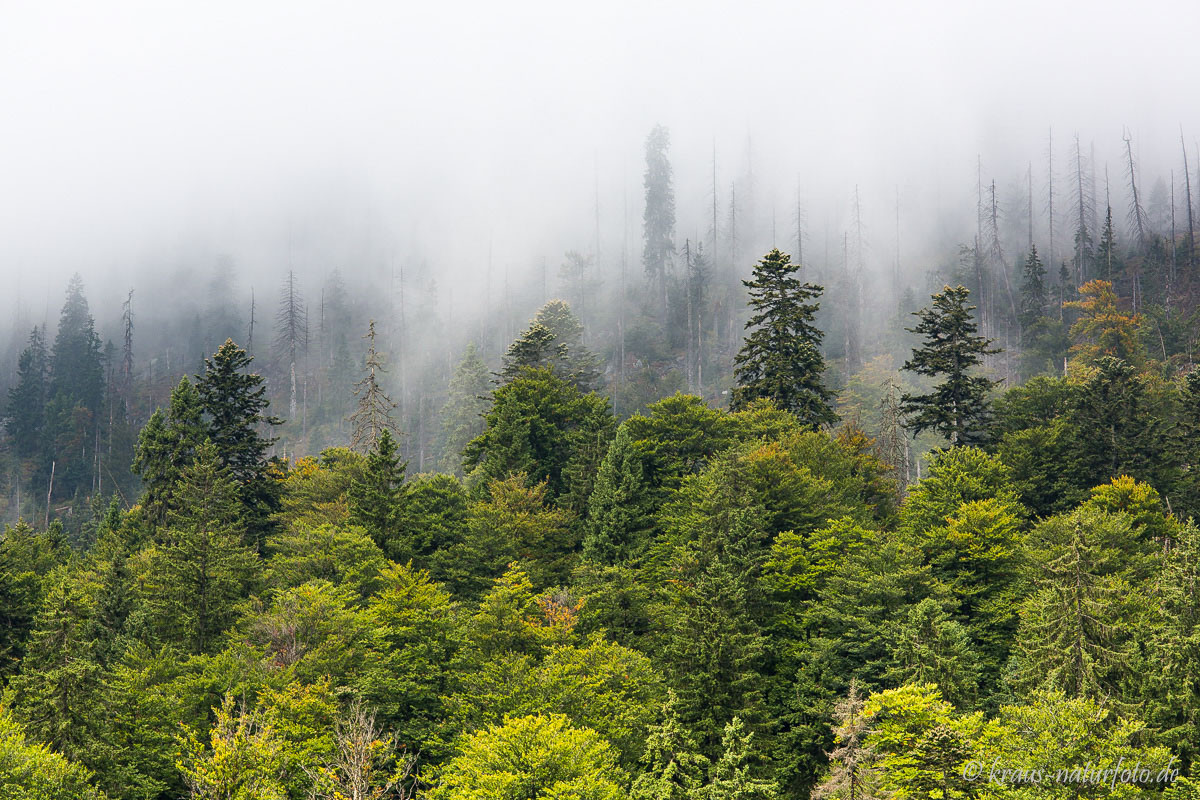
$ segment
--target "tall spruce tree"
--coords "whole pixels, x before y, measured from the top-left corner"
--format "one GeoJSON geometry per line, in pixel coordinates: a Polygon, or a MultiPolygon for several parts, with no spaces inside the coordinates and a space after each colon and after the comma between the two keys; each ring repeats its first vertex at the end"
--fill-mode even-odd
{"type": "Polygon", "coordinates": [[[583,343],[584,327],[570,306],[562,300],[552,299],[543,305],[534,316],[533,323],[542,325],[554,335],[556,342],[565,348],[563,369],[563,376],[585,392],[596,389],[599,376],[597,367],[598,359],[583,343]]]}
{"type": "Polygon", "coordinates": [[[702,789],[701,780],[709,765],[708,759],[698,753],[695,743],[680,721],[678,703],[675,693],[669,690],[661,722],[650,727],[641,761],[645,771],[634,780],[630,794],[631,800],[695,800],[702,789]]]}
{"type": "Polygon", "coordinates": [[[9,389],[9,400],[6,412],[6,425],[18,457],[31,458],[44,451],[43,431],[48,387],[49,363],[43,333],[37,326],[31,332],[27,346],[19,355],[16,384],[9,389]]]}
{"type": "Polygon", "coordinates": [[[385,428],[380,435],[376,448],[368,454],[366,466],[361,480],[354,480],[348,494],[352,521],[363,527],[385,554],[397,561],[405,561],[413,555],[400,546],[396,522],[400,513],[400,504],[406,467],[397,454],[397,446],[389,430],[385,428]]]}
{"type": "Polygon", "coordinates": [[[976,307],[967,305],[969,290],[961,285],[955,287],[945,286],[942,291],[933,295],[931,306],[914,313],[920,320],[917,326],[906,330],[926,337],[924,345],[915,350],[902,369],[943,381],[931,392],[921,395],[904,394],[900,405],[908,416],[910,429],[917,434],[931,429],[947,439],[952,446],[979,443],[984,437],[989,410],[988,393],[997,382],[982,376],[970,374],[971,369],[981,363],[984,355],[1000,352],[990,347],[991,341],[977,334],[978,329],[971,313],[976,307]]]}
{"type": "Polygon", "coordinates": [[[448,399],[441,411],[442,424],[441,457],[443,469],[453,472],[460,472],[462,452],[470,441],[484,431],[484,416],[488,408],[490,390],[488,370],[474,342],[470,342],[450,382],[448,399]]]}
{"type": "Polygon", "coordinates": [[[1121,265],[1116,249],[1116,243],[1111,206],[1107,206],[1105,221],[1098,247],[1097,254],[1098,268],[1104,280],[1111,282],[1115,281],[1121,269],[1121,265]]]}
{"type": "Polygon", "coordinates": [[[364,364],[365,375],[355,386],[354,392],[358,397],[358,408],[348,417],[352,426],[351,447],[361,452],[368,452],[376,448],[384,431],[397,431],[390,412],[397,406],[384,391],[379,381],[384,371],[383,356],[377,350],[375,344],[375,321],[370,320],[367,334],[363,337],[368,340],[368,349],[364,364]]]}
{"type": "Polygon", "coordinates": [[[50,359],[51,384],[49,388],[50,396],[63,395],[94,413],[101,408],[104,390],[104,375],[102,361],[102,343],[94,328],[94,323],[83,290],[82,278],[77,274],[71,278],[50,359]]]}
{"type": "Polygon", "coordinates": [[[644,475],[640,453],[634,445],[627,425],[621,425],[618,430],[599,469],[594,488],[589,497],[586,530],[583,541],[584,558],[606,564],[621,563],[639,555],[648,547],[653,526],[652,490],[644,475]]]}
{"type": "Polygon", "coordinates": [[[80,276],[74,275],[70,282],[50,357],[48,400],[43,438],[51,457],[51,464],[42,464],[54,473],[53,489],[56,497],[69,498],[95,480],[97,429],[104,396],[104,372],[101,340],[96,333],[80,276]]]}
{"type": "Polygon", "coordinates": [[[97,745],[95,733],[100,719],[98,706],[102,669],[99,662],[99,632],[96,627],[94,598],[78,578],[64,568],[53,575],[30,639],[28,652],[19,675],[14,677],[9,688],[17,710],[32,735],[69,758],[78,759],[97,745]]]}
{"type": "Polygon", "coordinates": [[[183,473],[175,489],[178,506],[169,513],[162,544],[152,554],[146,583],[148,608],[161,639],[197,653],[207,652],[214,644],[217,636],[235,620],[237,603],[243,600],[259,569],[258,556],[242,543],[238,530],[244,513],[239,496],[239,487],[230,469],[222,464],[219,451],[213,443],[206,441],[198,447],[194,461],[183,473]]]}
{"type": "Polygon", "coordinates": [[[551,369],[557,377],[565,378],[561,366],[566,360],[566,345],[559,341],[553,332],[542,323],[534,322],[512,342],[505,354],[499,378],[500,383],[507,383],[519,376],[524,369],[551,369]]]}
{"type": "Polygon", "coordinates": [[[584,392],[595,389],[598,378],[597,359],[582,343],[583,326],[567,304],[561,300],[551,300],[538,311],[527,329],[512,342],[505,355],[499,381],[504,384],[517,377],[524,368],[549,369],[558,377],[571,383],[584,392]]]}
{"type": "Polygon", "coordinates": [[[1046,271],[1038,255],[1036,246],[1032,246],[1023,266],[1020,319],[1022,330],[1027,330],[1040,318],[1045,314],[1048,299],[1046,283],[1046,271]]]}
{"type": "Polygon", "coordinates": [[[196,448],[208,438],[208,429],[203,417],[203,408],[199,392],[185,375],[172,393],[168,410],[156,409],[140,433],[131,470],[142,478],[145,489],[142,504],[149,519],[161,523],[169,506],[172,493],[184,470],[190,466],[195,457],[196,448]]]}
{"type": "Polygon", "coordinates": [[[269,405],[263,378],[246,370],[254,359],[228,338],[212,357],[205,359],[205,373],[197,378],[196,388],[207,419],[207,432],[222,466],[228,469],[230,476],[238,485],[249,541],[260,546],[270,528],[270,515],[279,509],[279,485],[271,473],[272,466],[267,454],[275,439],[262,435],[262,428],[281,424],[282,420],[265,413],[269,405]]]}
{"type": "Polygon", "coordinates": [[[663,302],[663,313],[666,311],[668,277],[675,248],[674,239],[676,216],[672,169],[667,153],[670,146],[670,136],[668,130],[661,125],[656,125],[648,135],[645,145],[646,168],[644,175],[645,204],[643,218],[643,230],[644,240],[643,263],[647,277],[658,290],[663,302]]]}
{"type": "Polygon", "coordinates": [[[774,781],[756,777],[755,753],[752,747],[753,736],[739,717],[734,717],[725,727],[723,739],[723,753],[713,766],[711,779],[701,796],[705,800],[777,800],[780,796],[778,786],[774,781]]]}
{"type": "Polygon", "coordinates": [[[820,304],[814,301],[824,291],[822,286],[801,282],[796,275],[801,265],[791,263],[790,256],[774,248],[756,265],[752,279],[742,283],[750,293],[750,306],[755,310],[745,327],[751,330],[734,362],[734,377],[737,384],[732,396],[732,409],[744,409],[751,401],[763,398],[770,399],[779,407],[796,415],[803,424],[815,427],[836,422],[837,417],[830,405],[833,396],[820,380],[826,365],[819,349],[823,334],[813,323],[820,304]]]}

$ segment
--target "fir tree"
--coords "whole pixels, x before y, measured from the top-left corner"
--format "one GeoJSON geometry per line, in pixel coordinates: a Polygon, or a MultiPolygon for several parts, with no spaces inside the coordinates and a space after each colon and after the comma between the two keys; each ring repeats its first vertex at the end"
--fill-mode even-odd
{"type": "Polygon", "coordinates": [[[168,515],[164,541],[153,554],[147,582],[147,604],[162,636],[169,642],[177,643],[196,653],[208,652],[218,635],[235,620],[235,605],[243,599],[259,568],[258,555],[242,544],[238,531],[243,513],[237,485],[229,469],[222,464],[216,447],[210,441],[198,446],[194,463],[185,470],[175,489],[177,507],[168,515]]]}
{"type": "Polygon", "coordinates": [[[895,627],[895,663],[887,675],[898,683],[935,683],[946,700],[961,707],[970,707],[977,698],[979,679],[978,659],[965,628],[950,618],[934,600],[927,598],[911,608],[907,619],[895,627]]]}
{"type": "Polygon", "coordinates": [[[6,413],[6,426],[17,454],[21,458],[31,458],[43,452],[45,445],[43,434],[48,387],[49,363],[42,331],[36,326],[30,335],[27,347],[21,353],[18,360],[16,384],[9,389],[6,413]]]}
{"type": "Polygon", "coordinates": [[[673,691],[669,691],[661,722],[650,727],[641,761],[645,769],[633,783],[629,800],[694,800],[701,789],[701,782],[709,764],[708,759],[696,752],[696,745],[679,720],[678,702],[673,691]]]}
{"type": "Polygon", "coordinates": [[[1021,288],[1021,304],[1020,319],[1023,331],[1029,329],[1033,323],[1044,315],[1048,300],[1046,282],[1046,271],[1037,253],[1036,246],[1032,246],[1023,268],[1023,278],[1021,288]]]}
{"type": "Polygon", "coordinates": [[[566,361],[566,345],[558,340],[554,333],[542,323],[534,322],[511,343],[503,359],[502,369],[499,377],[501,383],[507,383],[518,377],[523,369],[551,369],[557,376],[562,377],[561,363],[566,361]]]}
{"type": "Polygon", "coordinates": [[[1033,591],[1021,606],[1021,625],[1015,639],[1018,656],[1012,678],[1015,686],[1026,691],[1042,688],[1057,689],[1072,696],[1122,705],[1134,699],[1128,692],[1137,653],[1136,629],[1147,612],[1146,597],[1121,575],[1133,561],[1123,558],[1115,563],[1114,545],[1131,542],[1130,521],[1125,515],[1107,515],[1085,507],[1071,515],[1051,518],[1035,529],[1031,564],[1033,591]]]}
{"type": "Polygon", "coordinates": [[[351,518],[355,523],[363,527],[385,554],[397,562],[404,562],[414,555],[398,541],[399,532],[395,523],[399,514],[406,465],[397,454],[397,448],[389,430],[385,428],[380,435],[376,448],[368,454],[362,479],[354,481],[349,491],[351,518]]]}
{"type": "Polygon", "coordinates": [[[971,368],[981,363],[983,355],[1000,352],[990,348],[991,341],[977,334],[977,326],[972,317],[973,306],[967,306],[969,290],[960,285],[932,295],[932,305],[913,314],[921,319],[916,327],[906,330],[926,337],[925,344],[915,350],[903,368],[921,375],[944,379],[931,393],[920,395],[903,394],[901,408],[908,415],[910,429],[917,434],[931,429],[944,437],[953,445],[973,444],[983,439],[989,410],[988,393],[997,382],[969,373],[971,368]]]}
{"type": "Polygon", "coordinates": [[[384,371],[382,355],[375,348],[375,321],[371,320],[365,337],[368,341],[368,348],[364,367],[366,374],[356,385],[354,392],[358,397],[358,408],[348,419],[352,425],[351,448],[361,452],[368,452],[376,448],[384,431],[396,432],[396,427],[391,418],[391,411],[397,406],[380,387],[379,378],[384,371]]]}
{"type": "Polygon", "coordinates": [[[258,429],[263,425],[273,426],[283,423],[278,418],[264,414],[270,402],[265,397],[264,379],[258,374],[244,372],[253,359],[228,338],[213,356],[205,359],[205,373],[197,378],[196,389],[208,421],[207,432],[219,459],[237,482],[244,483],[265,473],[266,454],[275,440],[261,436],[258,429]]]}
{"type": "Polygon", "coordinates": [[[1098,485],[1121,475],[1128,475],[1162,485],[1163,460],[1160,456],[1164,442],[1162,421],[1153,408],[1147,382],[1128,362],[1105,355],[1100,359],[1077,391],[1068,419],[1071,436],[1071,465],[1075,480],[1085,486],[1098,485]]]}
{"type": "Polygon", "coordinates": [[[499,377],[501,383],[507,383],[517,377],[524,368],[552,370],[556,376],[571,383],[584,392],[594,390],[598,377],[595,356],[582,345],[583,327],[566,303],[560,300],[551,300],[538,311],[528,327],[507,349],[499,377]]]}
{"type": "Polygon", "coordinates": [[[1103,272],[1104,280],[1113,283],[1121,269],[1116,250],[1116,244],[1111,205],[1106,207],[1106,215],[1097,252],[1097,259],[1099,267],[1103,272]]]}
{"type": "Polygon", "coordinates": [[[35,533],[28,523],[21,521],[16,526],[6,527],[0,539],[0,678],[6,678],[17,671],[25,654],[28,638],[42,604],[47,574],[67,556],[61,544],[49,532],[35,533]]]}
{"type": "Polygon", "coordinates": [[[812,324],[820,304],[811,301],[820,296],[823,287],[802,282],[795,276],[800,266],[791,264],[789,256],[775,248],[755,266],[753,278],[742,283],[750,292],[750,305],[755,310],[745,327],[751,330],[734,362],[734,377],[737,384],[732,397],[732,409],[741,410],[755,399],[768,398],[780,408],[794,413],[803,424],[815,427],[836,422],[837,417],[830,406],[832,396],[820,380],[826,364],[818,348],[824,334],[812,324]]]}
{"type": "Polygon", "coordinates": [[[259,374],[246,372],[253,358],[228,338],[212,357],[205,359],[205,373],[197,378],[196,388],[207,419],[207,434],[221,463],[238,486],[249,541],[260,547],[270,527],[270,515],[279,509],[279,484],[271,474],[272,464],[266,454],[276,439],[261,435],[261,428],[282,424],[282,420],[266,414],[269,402],[265,395],[265,381],[259,374]]]}
{"type": "Polygon", "coordinates": [[[208,438],[208,430],[203,418],[203,410],[199,393],[190,380],[185,375],[172,393],[167,413],[157,409],[140,433],[131,470],[142,478],[145,492],[142,503],[149,518],[155,522],[161,522],[169,506],[172,492],[183,471],[193,463],[197,447],[208,438]]]}
{"type": "Polygon", "coordinates": [[[566,348],[563,354],[562,376],[585,392],[595,390],[599,377],[597,366],[598,359],[583,343],[584,327],[569,305],[562,300],[554,299],[544,304],[535,315],[532,322],[543,326],[553,333],[556,343],[566,348]]]}
{"type": "Polygon", "coordinates": [[[779,800],[779,791],[776,782],[755,777],[756,770],[753,765],[754,755],[752,748],[753,733],[749,732],[740,718],[735,718],[725,726],[723,741],[723,753],[713,767],[711,778],[702,796],[706,800],[779,800]]]}
{"type": "Polygon", "coordinates": [[[825,779],[813,792],[814,800],[833,798],[840,800],[861,800],[876,796],[873,774],[876,760],[875,750],[866,742],[870,729],[870,720],[865,713],[865,700],[856,679],[851,679],[847,697],[836,704],[833,711],[833,731],[837,747],[828,754],[830,763],[829,773],[825,779]]]}
{"type": "Polygon", "coordinates": [[[485,418],[485,431],[470,442],[464,451],[464,469],[469,472],[477,470],[477,478],[501,480],[516,473],[525,473],[532,483],[548,482],[550,495],[556,499],[571,490],[570,478],[577,464],[576,453],[582,440],[609,436],[615,427],[608,401],[593,393],[583,394],[573,384],[561,379],[548,369],[523,369],[518,378],[494,390],[492,406],[485,418]]]}
{"type": "Polygon", "coordinates": [[[95,414],[100,409],[104,390],[101,340],[96,333],[80,276],[76,274],[71,279],[50,358],[50,396],[63,395],[95,414]]]}
{"type": "Polygon", "coordinates": [[[652,284],[657,284],[666,311],[667,278],[671,267],[671,260],[675,251],[674,234],[676,215],[672,169],[667,153],[670,146],[670,135],[665,127],[657,124],[647,137],[645,145],[646,167],[644,178],[645,202],[643,218],[643,231],[644,239],[643,262],[646,274],[652,284]]]}
{"type": "Polygon", "coordinates": [[[488,408],[490,387],[488,370],[473,341],[467,347],[450,383],[448,400],[441,410],[442,426],[442,461],[444,469],[454,472],[461,472],[462,452],[470,441],[484,431],[484,416],[488,408]]]}
{"type": "Polygon", "coordinates": [[[80,759],[94,743],[99,711],[97,699],[102,671],[99,661],[99,634],[95,621],[95,602],[77,576],[63,570],[54,577],[36,622],[30,641],[29,654],[23,662],[21,674],[13,679],[11,688],[16,708],[33,736],[69,758],[80,759]]]}
{"type": "Polygon", "coordinates": [[[601,465],[588,501],[587,526],[583,541],[583,554],[585,558],[605,564],[615,564],[635,558],[648,547],[653,525],[652,494],[644,475],[640,454],[631,441],[628,425],[621,425],[618,430],[601,465]]]}

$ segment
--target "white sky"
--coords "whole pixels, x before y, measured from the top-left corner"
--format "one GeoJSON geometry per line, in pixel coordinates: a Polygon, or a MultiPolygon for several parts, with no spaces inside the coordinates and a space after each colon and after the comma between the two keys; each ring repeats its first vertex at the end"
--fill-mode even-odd
{"type": "Polygon", "coordinates": [[[290,252],[316,270],[367,251],[443,263],[446,274],[465,277],[488,257],[523,265],[591,243],[597,185],[605,240],[620,241],[622,205],[628,200],[632,243],[639,238],[642,142],[656,121],[671,128],[679,205],[679,238],[706,233],[711,151],[715,143],[722,191],[746,170],[747,141],[752,143],[760,225],[769,227],[772,201],[779,229],[789,229],[797,182],[801,182],[811,228],[841,225],[855,185],[885,231],[899,187],[916,247],[928,231],[946,229],[943,209],[973,191],[977,155],[988,178],[1012,183],[1032,158],[1038,182],[1044,180],[1047,131],[1053,128],[1063,171],[1070,138],[1078,130],[1119,181],[1122,125],[1129,125],[1148,176],[1178,168],[1180,124],[1191,149],[1200,132],[1200,67],[1194,43],[1200,24],[1200,2],[1027,2],[562,2],[69,2],[0,0],[0,273],[9,287],[19,272],[24,292],[59,294],[64,277],[77,269],[92,286],[155,264],[196,243],[234,255],[240,269],[277,275],[290,252]]]}

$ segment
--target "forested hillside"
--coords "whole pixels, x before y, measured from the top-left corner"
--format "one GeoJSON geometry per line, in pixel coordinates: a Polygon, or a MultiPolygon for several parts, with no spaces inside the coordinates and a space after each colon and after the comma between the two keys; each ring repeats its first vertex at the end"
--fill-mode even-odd
{"type": "Polygon", "coordinates": [[[980,313],[992,283],[936,288],[907,324],[905,358],[863,349],[858,371],[828,342],[826,289],[777,248],[759,259],[737,293],[744,333],[723,363],[709,329],[689,320],[712,301],[667,267],[647,211],[647,297],[689,321],[639,346],[664,348],[665,364],[633,355],[635,336],[598,355],[568,302],[546,302],[491,371],[476,345],[468,346],[444,393],[436,451],[415,469],[374,321],[338,400],[333,370],[351,371],[344,334],[303,424],[344,438],[314,454],[297,456],[295,382],[273,391],[248,349],[228,339],[167,392],[137,370],[127,305],[125,356],[101,346],[79,280],[72,281],[55,338],[35,328],[9,394],[7,451],[28,515],[7,526],[0,546],[1,785],[5,798],[577,798],[681,799],[1147,795],[1195,798],[1189,775],[1200,743],[1200,532],[1191,520],[1200,505],[1200,377],[1191,364],[1188,286],[1190,238],[1121,255],[1143,271],[1095,278],[1096,260],[1054,297],[1035,249],[1024,255],[1018,314],[980,313]],[[1132,763],[1152,778],[1030,784],[991,778],[987,770],[1118,770],[1132,763]],[[672,392],[680,356],[689,386],[730,386],[727,394],[672,392]],[[1152,282],[1164,245],[1175,254],[1176,282],[1152,282]],[[164,392],[135,434],[136,396],[164,392]],[[1001,330],[1024,345],[1014,353],[992,336],[1001,330]],[[1137,308],[1119,287],[1138,290],[1137,308]]]}

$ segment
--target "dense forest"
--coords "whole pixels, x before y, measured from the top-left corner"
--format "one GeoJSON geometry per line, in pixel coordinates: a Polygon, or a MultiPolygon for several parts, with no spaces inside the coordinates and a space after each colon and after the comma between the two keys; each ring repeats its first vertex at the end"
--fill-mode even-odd
{"type": "Polygon", "coordinates": [[[0,797],[129,799],[740,800],[779,798],[1200,797],[1191,775],[1200,752],[1200,382],[1193,367],[1200,328],[1200,252],[1194,232],[1196,161],[1181,138],[1180,170],[1146,194],[1128,135],[1123,211],[1076,136],[1066,185],[1035,201],[1032,166],[1012,202],[977,174],[975,225],[931,263],[883,266],[867,245],[858,196],[838,246],[817,257],[800,207],[787,237],[713,185],[706,237],[679,236],[669,131],[657,126],[644,141],[641,257],[583,248],[518,284],[487,269],[488,305],[467,313],[437,301],[436,268],[388,269],[388,292],[333,269],[311,290],[289,269],[270,298],[241,292],[229,259],[182,279],[198,299],[192,315],[139,309],[137,286],[97,324],[81,276],[70,280],[59,318],[22,329],[6,370],[0,553],[0,797]],[[1061,770],[1090,773],[1032,784],[1023,775],[1061,770]]]}

